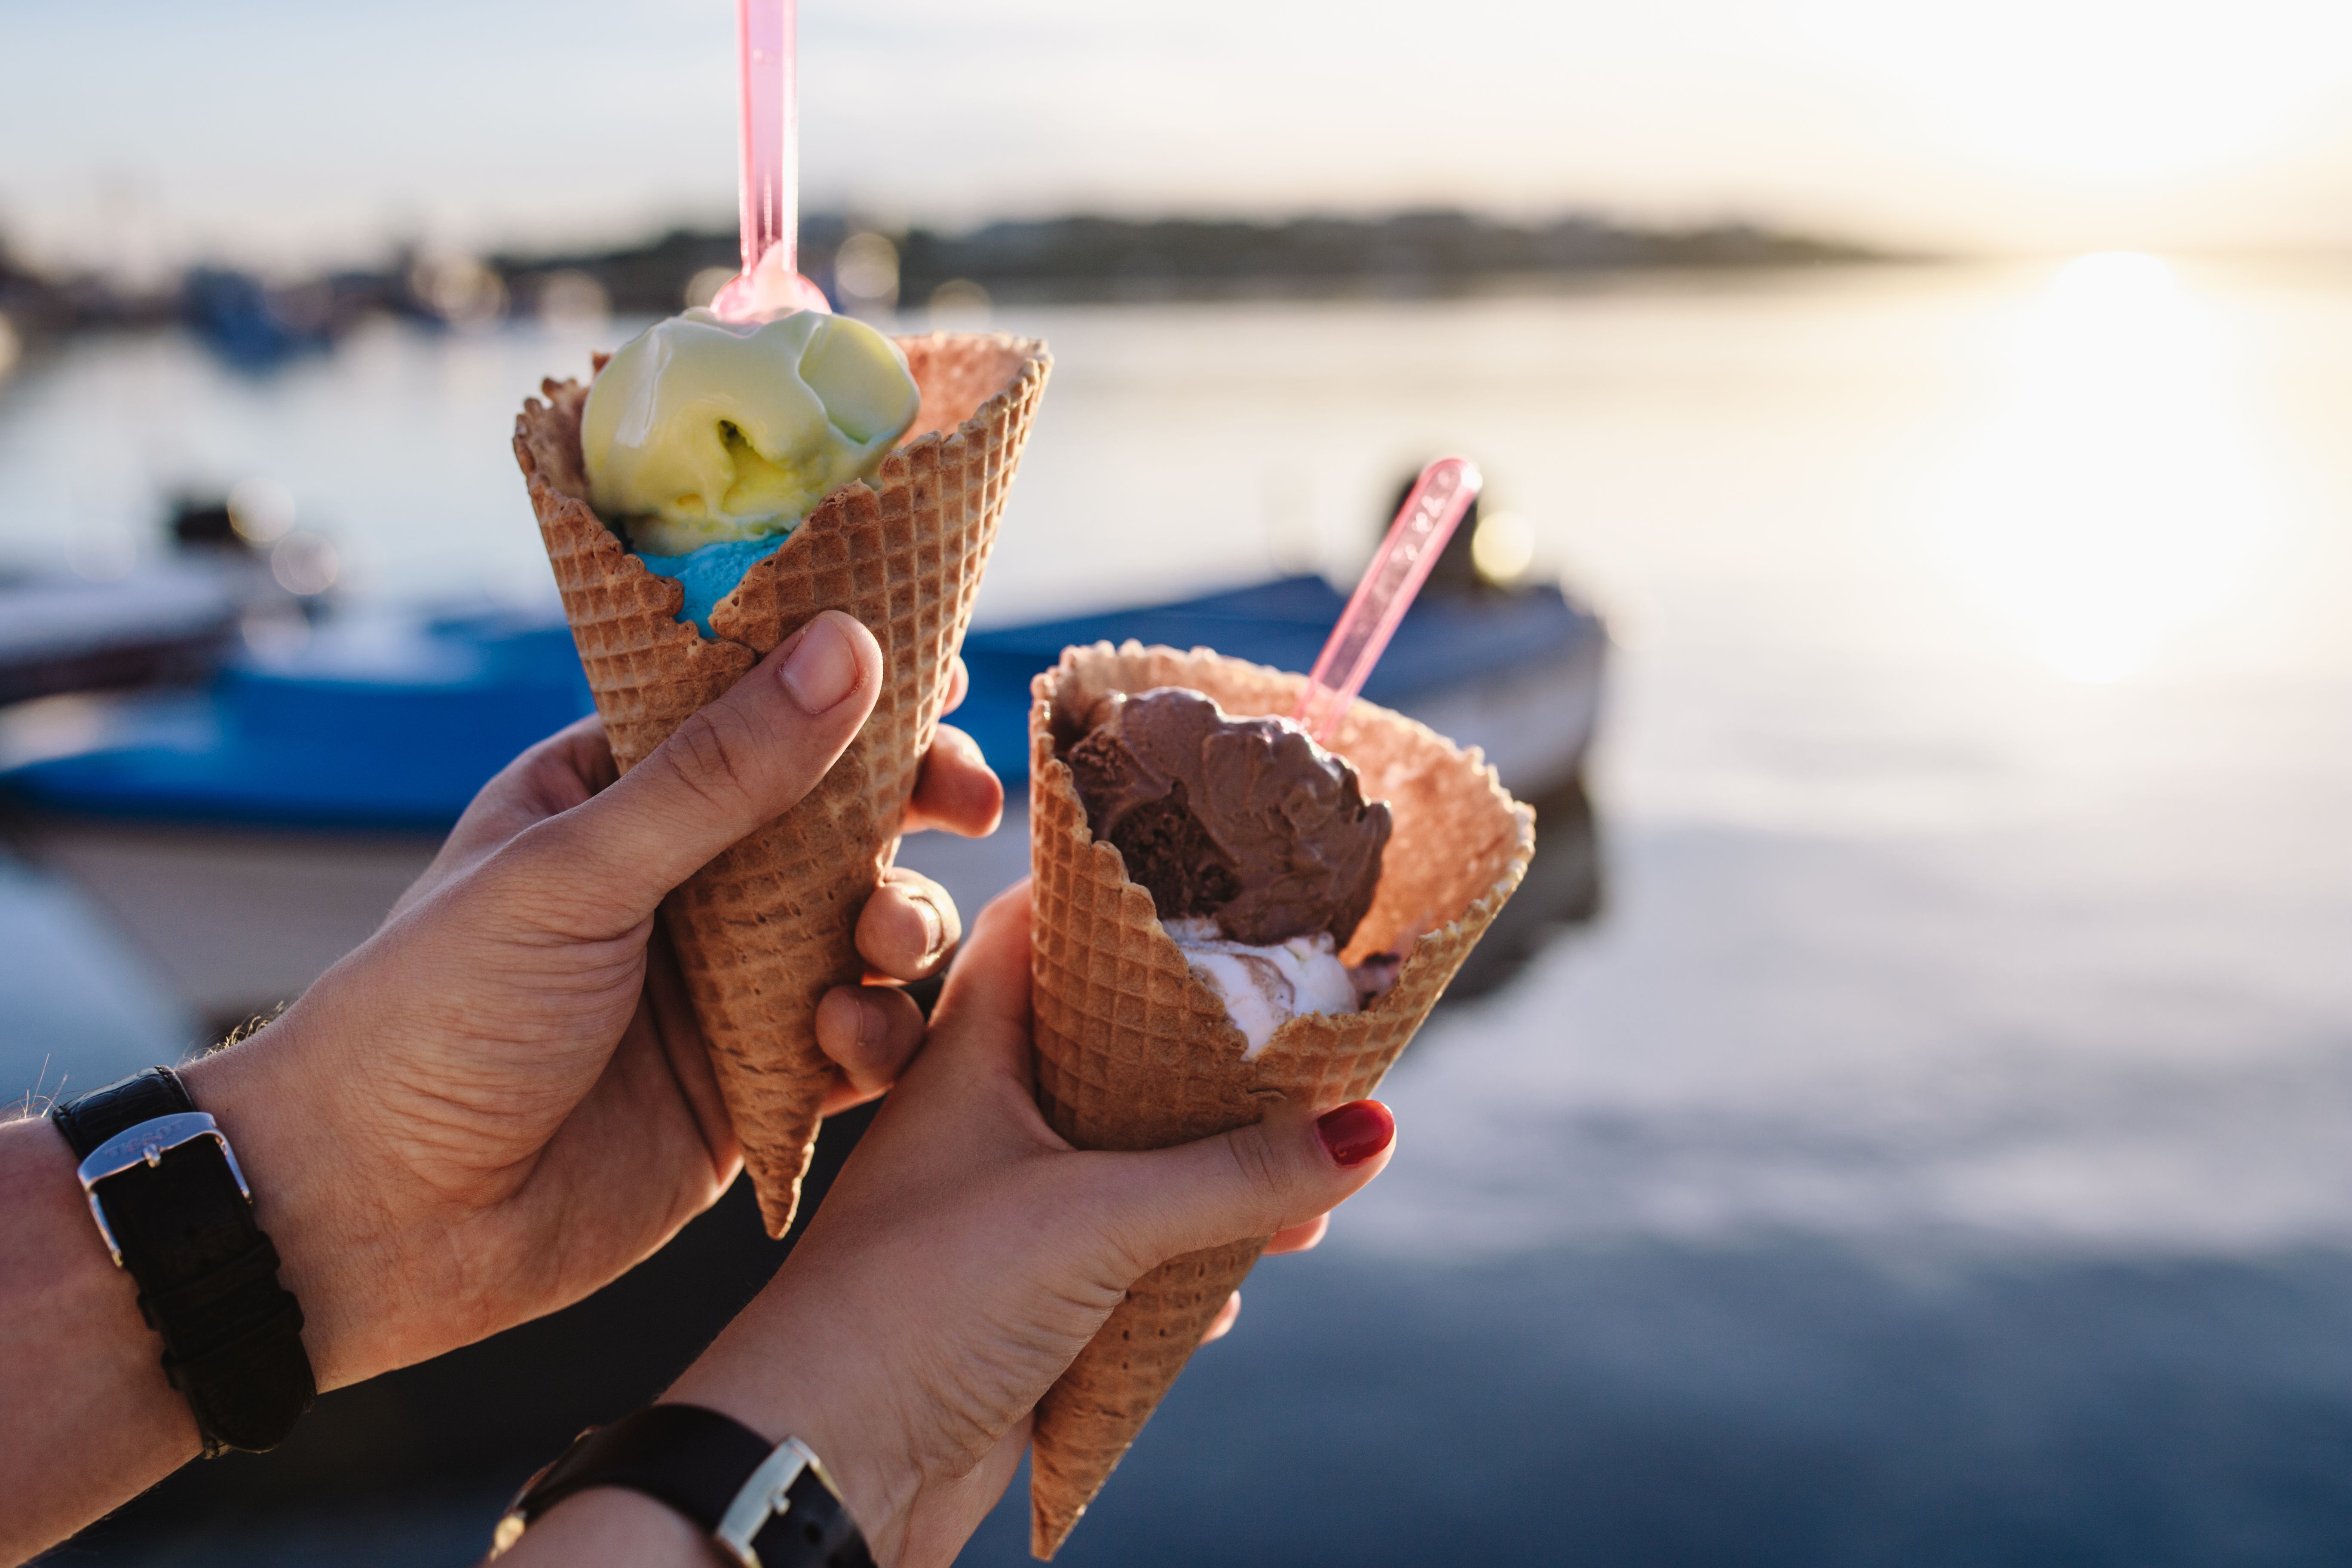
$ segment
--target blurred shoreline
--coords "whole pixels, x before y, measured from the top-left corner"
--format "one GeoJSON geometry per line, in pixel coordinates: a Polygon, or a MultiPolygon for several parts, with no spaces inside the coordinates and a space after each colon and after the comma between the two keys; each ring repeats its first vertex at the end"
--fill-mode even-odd
{"type": "MultiPolygon", "coordinates": [[[[1302,217],[1270,223],[1182,218],[1141,221],[1087,215],[992,223],[956,233],[921,226],[891,231],[836,213],[803,216],[799,264],[840,310],[865,313],[927,303],[937,313],[982,315],[992,304],[1156,303],[1187,300],[1438,297],[1621,272],[1789,269],[1924,259],[1853,242],[1732,221],[1669,227],[1633,226],[1582,212],[1541,224],[1518,225],[1438,208],[1368,218],[1302,217]]],[[[0,237],[0,376],[27,350],[83,332],[185,325],[230,363],[259,370],[331,346],[366,321],[386,317],[465,329],[520,316],[562,323],[620,314],[664,314],[707,300],[739,265],[734,230],[677,228],[636,244],[578,252],[509,251],[482,257],[403,247],[376,266],[275,279],[223,263],[196,263],[166,282],[135,286],[95,272],[54,273],[15,259],[0,237]]]]}

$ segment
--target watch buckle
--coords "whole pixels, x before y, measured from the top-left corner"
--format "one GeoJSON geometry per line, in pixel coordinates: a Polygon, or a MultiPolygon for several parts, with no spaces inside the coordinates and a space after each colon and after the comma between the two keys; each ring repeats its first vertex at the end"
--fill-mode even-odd
{"type": "Polygon", "coordinates": [[[528,1525],[528,1520],[520,1512],[509,1512],[500,1518],[494,1531],[489,1557],[494,1559],[503,1554],[520,1540],[528,1525]]]}
{"type": "Polygon", "coordinates": [[[772,1451],[739,1490],[713,1534],[714,1542],[740,1568],[762,1568],[753,1541],[772,1518],[788,1513],[790,1504],[786,1494],[804,1470],[814,1470],[830,1491],[832,1487],[814,1454],[796,1437],[787,1437],[772,1451]]]}
{"type": "Polygon", "coordinates": [[[143,1164],[152,1168],[159,1165],[163,1153],[207,1136],[217,1143],[241,1194],[249,1206],[253,1198],[229,1142],[210,1114],[191,1111],[152,1118],[124,1130],[95,1149],[79,1164],[76,1176],[84,1189],[99,1229],[118,1268],[124,1267],[121,1248],[110,1227],[96,1187],[103,1181],[143,1164]]]}

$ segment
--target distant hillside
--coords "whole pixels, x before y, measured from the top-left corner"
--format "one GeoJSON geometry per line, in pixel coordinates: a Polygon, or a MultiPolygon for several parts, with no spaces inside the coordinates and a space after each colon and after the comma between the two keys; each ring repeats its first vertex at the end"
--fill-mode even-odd
{"type": "Polygon", "coordinates": [[[1368,220],[1303,218],[1275,224],[1176,219],[1141,222],[1087,216],[992,224],[961,236],[913,229],[899,245],[903,293],[916,298],[953,279],[966,279],[1004,297],[1146,298],[1363,287],[1387,292],[1440,291],[1470,280],[1616,268],[1793,267],[1883,258],[1864,247],[1733,224],[1681,229],[1640,229],[1578,215],[1534,227],[1503,224],[1456,212],[1433,210],[1368,220]]]}
{"type": "MultiPolygon", "coordinates": [[[[1177,218],[1146,221],[1086,216],[996,223],[956,234],[920,226],[900,234],[877,233],[835,215],[806,215],[801,226],[801,268],[845,308],[963,304],[1001,301],[1114,301],[1338,294],[1441,295],[1502,281],[1637,268],[1777,268],[1906,259],[1860,245],[1738,224],[1642,229],[1584,215],[1521,226],[1451,211],[1424,211],[1378,218],[1305,218],[1269,223],[1177,218]]],[[[131,292],[94,274],[47,276],[0,254],[0,355],[77,331],[185,323],[232,362],[257,369],[332,346],[357,321],[385,314],[431,322],[477,324],[509,314],[668,313],[708,298],[740,262],[735,232],[677,230],[641,245],[573,254],[516,253],[482,258],[404,250],[379,266],[275,283],[229,267],[194,266],[168,286],[131,292]]]]}
{"type": "MultiPolygon", "coordinates": [[[[1087,216],[995,223],[958,234],[920,226],[895,236],[898,298],[919,302],[950,281],[974,282],[996,299],[1014,300],[1118,300],[1347,292],[1444,293],[1486,280],[1631,268],[1763,268],[1894,260],[1893,254],[1853,243],[1730,223],[1679,228],[1640,228],[1576,215],[1538,226],[1516,226],[1451,211],[1427,211],[1372,219],[1304,218],[1271,223],[1192,219],[1131,220],[1087,216]]],[[[644,246],[591,254],[498,257],[491,263],[527,300],[537,280],[562,271],[587,273],[623,310],[674,310],[696,273],[737,265],[735,234],[678,230],[644,246]]],[[[833,259],[853,227],[837,216],[811,215],[802,224],[803,269],[839,297],[833,259]]]]}

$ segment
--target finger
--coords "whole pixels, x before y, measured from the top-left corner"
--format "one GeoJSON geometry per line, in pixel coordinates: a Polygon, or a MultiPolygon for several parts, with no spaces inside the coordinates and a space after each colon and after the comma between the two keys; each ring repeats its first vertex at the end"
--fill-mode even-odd
{"type": "Polygon", "coordinates": [[[1231,1294],[1204,1331],[1199,1342],[1205,1345],[1223,1338],[1231,1331],[1237,1320],[1241,1306],[1241,1295],[1237,1290],[1231,1294]]]}
{"type": "Polygon", "coordinates": [[[876,1097],[894,1084],[922,1042],[925,1024],[919,1005],[903,992],[890,986],[840,986],[828,991],[819,1003],[815,1017],[815,1035],[821,1051],[841,1068],[846,1091],[838,1105],[828,1103],[827,1113],[876,1097]]]}
{"type": "Polygon", "coordinates": [[[1318,1246],[1328,1232],[1329,1217],[1327,1213],[1301,1224],[1287,1226],[1275,1234],[1264,1249],[1266,1255],[1279,1255],[1307,1251],[1318,1246]]]}
{"type": "Polygon", "coordinates": [[[520,815],[533,820],[572,808],[608,786],[617,774],[600,717],[591,713],[527,749],[481,788],[460,819],[452,837],[462,837],[520,815]]]}
{"type": "Polygon", "coordinates": [[[950,686],[941,709],[942,714],[954,711],[962,704],[968,695],[970,680],[968,667],[959,654],[952,662],[950,686]]]}
{"type": "Polygon", "coordinates": [[[788,810],[813,788],[851,742],[874,705],[881,682],[883,656],[871,633],[847,614],[827,610],[782,643],[722,695],[688,717],[656,750],[599,795],[526,835],[527,854],[542,855],[562,889],[585,896],[601,913],[644,918],[665,894],[739,839],[788,810]]]}
{"type": "Polygon", "coordinates": [[[941,724],[922,763],[906,823],[908,832],[938,827],[968,837],[986,837],[994,831],[1003,816],[1004,786],[988,765],[979,745],[960,729],[941,724]]]}
{"type": "Polygon", "coordinates": [[[1279,1104],[1256,1124],[1171,1149],[1128,1153],[1069,1163],[1075,1181],[1091,1183],[1110,1240],[1141,1273],[1173,1257],[1254,1237],[1270,1237],[1327,1212],[1364,1186],[1383,1168],[1393,1148],[1394,1119],[1384,1104],[1367,1099],[1312,1115],[1289,1104],[1279,1104]]]}
{"type": "Polygon", "coordinates": [[[427,868],[400,898],[386,917],[387,923],[457,872],[486,857],[529,827],[584,802],[611,783],[616,773],[600,719],[592,714],[530,747],[482,786],[471,801],[427,868]]]}
{"type": "Polygon", "coordinates": [[[1024,879],[995,898],[982,912],[950,973],[933,1017],[932,1039],[956,1042],[951,1054],[961,1068],[982,1075],[1008,1079],[1026,1092],[1031,1081],[1030,942],[1030,880],[1024,879]]]}
{"type": "Polygon", "coordinates": [[[941,967],[961,936],[961,920],[952,899],[937,883],[911,870],[893,867],[862,910],[856,931],[856,951],[879,974],[908,983],[926,978],[941,967]]]}

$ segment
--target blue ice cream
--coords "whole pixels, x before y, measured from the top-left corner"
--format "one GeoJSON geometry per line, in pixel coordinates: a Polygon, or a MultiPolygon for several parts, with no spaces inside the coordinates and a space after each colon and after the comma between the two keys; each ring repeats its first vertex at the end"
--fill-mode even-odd
{"type": "Polygon", "coordinates": [[[760,321],[732,323],[699,308],[657,323],[620,349],[595,379],[583,411],[581,438],[593,505],[657,574],[677,579],[686,590],[679,616],[710,636],[709,614],[755,562],[773,552],[823,498],[853,480],[875,479],[882,460],[916,417],[921,396],[898,345],[863,322],[810,310],[760,321]]]}
{"type": "Polygon", "coordinates": [[[713,608],[738,585],[752,564],[774,552],[791,535],[778,532],[765,537],[709,544],[679,556],[665,556],[637,552],[647,569],[656,575],[677,579],[684,588],[684,597],[677,619],[696,625],[706,637],[714,635],[709,619],[713,608]]]}

